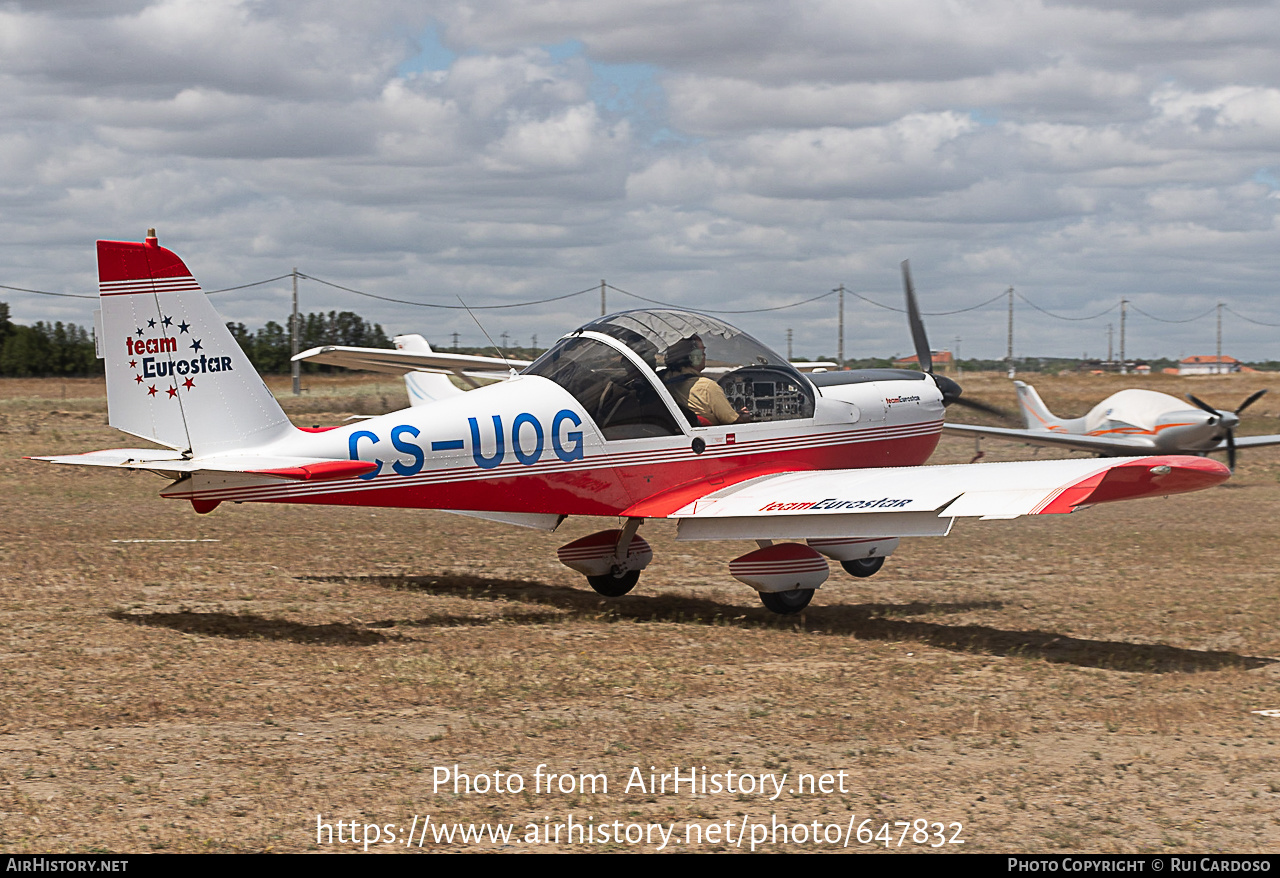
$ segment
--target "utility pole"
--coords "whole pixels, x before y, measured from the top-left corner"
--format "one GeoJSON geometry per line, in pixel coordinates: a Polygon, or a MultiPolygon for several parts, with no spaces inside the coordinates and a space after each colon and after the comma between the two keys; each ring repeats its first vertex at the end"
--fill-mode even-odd
{"type": "Polygon", "coordinates": [[[1120,337],[1120,374],[1127,374],[1126,353],[1126,339],[1127,299],[1122,299],[1121,304],[1120,337]]]}
{"type": "Polygon", "coordinates": [[[1014,338],[1014,289],[1011,285],[1007,290],[1008,300],[1007,347],[1007,359],[1008,377],[1011,379],[1015,377],[1016,373],[1013,350],[1014,338]]]}
{"type": "Polygon", "coordinates": [[[504,357],[508,347],[508,343],[509,333],[505,330],[500,336],[503,342],[502,349],[502,353],[504,357]]]}
{"type": "Polygon", "coordinates": [[[606,298],[606,281],[601,278],[600,285],[600,299],[601,315],[603,318],[607,313],[606,298]]]}
{"type": "Polygon", "coordinates": [[[793,330],[789,327],[786,331],[787,343],[787,356],[788,362],[793,361],[793,330]]]}
{"type": "Polygon", "coordinates": [[[953,357],[953,362],[955,374],[958,376],[963,373],[960,364],[960,353],[961,337],[957,336],[955,338],[955,351],[953,357]]]}
{"type": "Polygon", "coordinates": [[[838,300],[838,337],[837,360],[837,368],[841,370],[844,368],[844,297],[845,289],[843,283],[834,291],[839,293],[838,300]]]}
{"type": "Polygon", "coordinates": [[[1107,327],[1108,341],[1108,348],[1107,361],[1108,365],[1114,362],[1113,357],[1113,324],[1109,323],[1107,327]]]}
{"type": "Polygon", "coordinates": [[[457,352],[459,345],[459,333],[455,331],[452,334],[452,349],[457,352]]]}
{"type": "MultiPolygon", "coordinates": [[[[295,358],[299,351],[298,285],[298,273],[295,265],[292,272],[292,301],[291,324],[291,353],[295,358]]],[[[291,363],[292,391],[294,396],[300,396],[301,391],[300,382],[300,362],[294,359],[291,363]]]]}
{"type": "Polygon", "coordinates": [[[1217,309],[1217,343],[1216,347],[1217,359],[1217,370],[1219,374],[1223,373],[1227,371],[1223,366],[1222,343],[1222,314],[1223,304],[1218,302],[1217,309]]]}
{"type": "Polygon", "coordinates": [[[532,335],[531,344],[531,349],[536,356],[537,352],[537,335],[536,333],[532,335]]]}

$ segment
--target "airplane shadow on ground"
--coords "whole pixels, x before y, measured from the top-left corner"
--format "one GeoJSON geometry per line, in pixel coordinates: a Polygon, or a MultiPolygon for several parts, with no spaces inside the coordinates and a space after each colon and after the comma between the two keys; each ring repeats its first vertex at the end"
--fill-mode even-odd
{"type": "Polygon", "coordinates": [[[241,615],[215,612],[141,613],[118,611],[109,612],[108,617],[133,624],[172,629],[184,633],[232,639],[290,641],[299,643],[325,645],[371,645],[397,639],[359,625],[336,623],[318,625],[268,618],[252,614],[241,615]]]}
{"type": "Polygon", "coordinates": [[[386,630],[503,624],[539,625],[577,618],[801,630],[868,640],[913,641],[957,652],[1038,658],[1046,661],[1132,672],[1153,673],[1213,671],[1229,668],[1254,669],[1275,663],[1277,659],[1244,655],[1235,652],[1186,649],[1166,645],[1083,639],[1040,630],[1006,630],[984,625],[952,625],[897,617],[952,614],[1003,607],[1001,602],[915,602],[900,604],[854,604],[816,607],[796,616],[778,616],[761,607],[747,607],[683,595],[644,594],[643,589],[618,599],[607,599],[588,590],[524,580],[500,580],[461,574],[433,576],[382,575],[302,578],[310,581],[372,584],[383,588],[491,602],[496,613],[437,613],[414,619],[385,620],[367,623],[368,628],[386,630]]]}
{"type": "Polygon", "coordinates": [[[353,583],[492,603],[494,611],[481,613],[437,613],[414,619],[389,619],[362,623],[309,624],[254,615],[216,612],[147,613],[112,611],[111,619],[206,636],[234,639],[289,641],[303,644],[361,646],[410,639],[412,629],[504,624],[541,625],[574,619],[651,622],[795,630],[852,637],[863,640],[912,641],[956,652],[1037,658],[1050,662],[1142,673],[1199,672],[1230,668],[1253,669],[1276,663],[1275,659],[1222,651],[1191,650],[1164,645],[1083,639],[1039,630],[1007,630],[981,625],[953,625],[893,617],[933,615],[1002,608],[1001,602],[925,602],[820,606],[795,616],[778,616],[761,607],[751,608],[688,596],[636,593],[610,600],[588,590],[533,582],[448,574],[439,576],[388,576],[300,577],[309,581],[353,583]]]}

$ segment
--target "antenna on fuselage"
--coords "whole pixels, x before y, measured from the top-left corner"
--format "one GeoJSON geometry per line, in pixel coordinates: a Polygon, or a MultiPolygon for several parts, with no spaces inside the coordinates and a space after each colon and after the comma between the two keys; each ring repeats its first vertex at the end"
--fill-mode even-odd
{"type": "Polygon", "coordinates": [[[517,372],[511,365],[501,348],[498,347],[475,315],[462,299],[461,296],[457,296],[460,303],[471,317],[493,348],[498,352],[499,356],[512,374],[517,372]]]}

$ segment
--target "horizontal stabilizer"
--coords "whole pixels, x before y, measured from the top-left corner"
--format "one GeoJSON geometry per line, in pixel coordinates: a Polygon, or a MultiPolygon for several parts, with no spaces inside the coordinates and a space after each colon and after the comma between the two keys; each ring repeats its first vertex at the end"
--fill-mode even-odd
{"type": "Polygon", "coordinates": [[[175,478],[198,472],[233,473],[291,480],[323,481],[353,478],[366,474],[378,466],[369,461],[257,455],[186,459],[177,453],[154,449],[113,449],[77,455],[38,457],[32,459],[61,464],[113,467],[156,472],[175,478]]]}

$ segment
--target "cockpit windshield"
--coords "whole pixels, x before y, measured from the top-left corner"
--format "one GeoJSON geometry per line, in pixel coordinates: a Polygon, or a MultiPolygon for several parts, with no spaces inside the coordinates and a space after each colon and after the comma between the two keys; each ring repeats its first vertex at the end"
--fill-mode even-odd
{"type": "Polygon", "coordinates": [[[594,320],[571,333],[524,371],[549,378],[569,390],[597,420],[607,438],[628,438],[659,434],[675,429],[660,417],[657,403],[664,397],[655,389],[661,385],[691,427],[699,427],[813,417],[814,389],[789,363],[750,335],[711,316],[673,309],[649,309],[616,313],[594,320]],[[595,349],[608,347],[599,341],[586,345],[591,333],[600,333],[630,348],[648,368],[643,376],[638,370],[619,381],[620,354],[595,349]],[[609,387],[616,384],[623,389],[623,401],[613,408],[607,403],[617,395],[609,387]],[[637,393],[636,378],[643,378],[654,392],[637,393]]]}
{"type": "Polygon", "coordinates": [[[705,348],[706,355],[705,368],[710,375],[747,366],[778,366],[790,369],[788,362],[748,334],[716,318],[698,313],[671,309],[650,309],[622,312],[602,317],[583,326],[577,332],[594,331],[616,338],[629,346],[655,367],[667,365],[666,358],[674,347],[678,356],[681,350],[679,343],[697,337],[705,348]]]}

